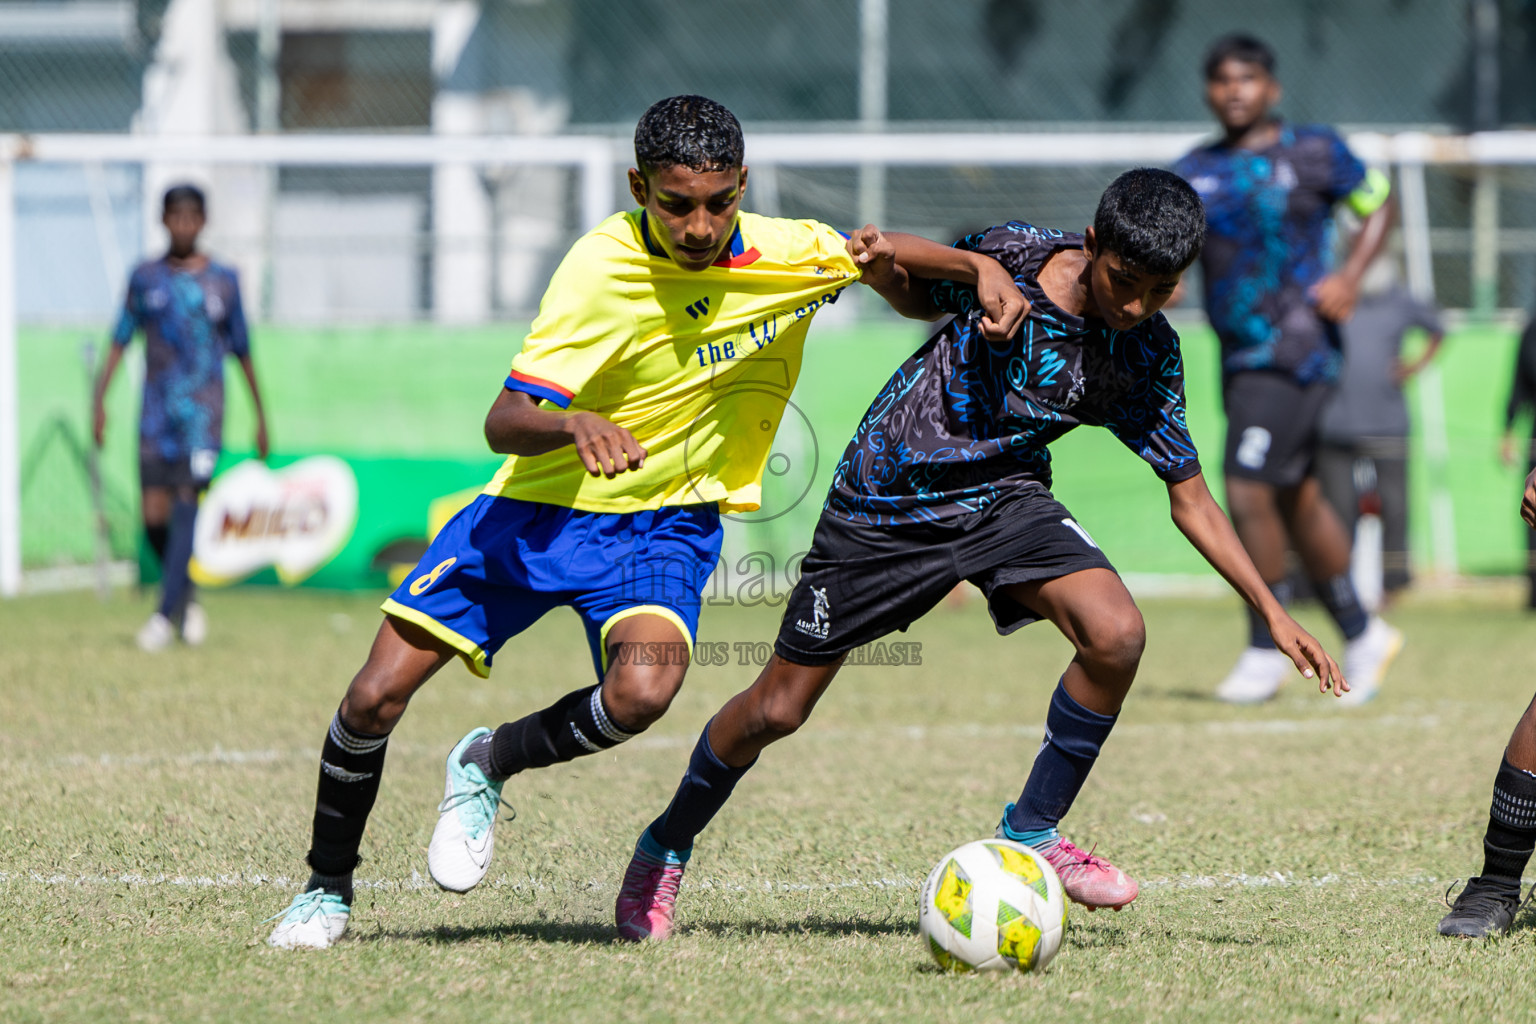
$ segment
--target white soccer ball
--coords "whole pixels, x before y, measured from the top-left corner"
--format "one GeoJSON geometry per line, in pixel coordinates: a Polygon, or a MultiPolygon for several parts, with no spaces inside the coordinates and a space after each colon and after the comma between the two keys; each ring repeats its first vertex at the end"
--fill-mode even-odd
{"type": "Polygon", "coordinates": [[[1051,865],[1031,847],[1003,839],[986,839],[968,843],[946,854],[929,874],[919,896],[919,931],[941,968],[954,971],[1043,971],[1058,952],[1066,925],[1067,900],[1059,879],[1051,865]]]}

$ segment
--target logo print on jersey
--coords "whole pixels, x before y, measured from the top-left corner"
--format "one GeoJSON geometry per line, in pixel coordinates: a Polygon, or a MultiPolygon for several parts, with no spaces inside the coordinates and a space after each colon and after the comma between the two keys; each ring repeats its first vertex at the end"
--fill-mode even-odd
{"type": "Polygon", "coordinates": [[[706,296],[687,306],[686,310],[692,318],[696,320],[707,313],[710,305],[710,299],[706,296]]]}
{"type": "Polygon", "coordinates": [[[1245,429],[1235,452],[1235,461],[1245,468],[1256,470],[1263,467],[1272,441],[1272,435],[1267,429],[1257,426],[1251,426],[1245,429]]]}
{"type": "Polygon", "coordinates": [[[830,630],[830,611],[826,588],[809,587],[813,600],[812,621],[798,620],[794,626],[800,632],[823,639],[828,637],[830,630]]]}

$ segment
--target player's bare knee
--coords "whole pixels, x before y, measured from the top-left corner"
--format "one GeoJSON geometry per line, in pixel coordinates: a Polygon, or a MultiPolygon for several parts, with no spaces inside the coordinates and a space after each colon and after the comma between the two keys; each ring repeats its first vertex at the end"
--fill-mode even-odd
{"type": "Polygon", "coordinates": [[[792,735],[809,719],[812,707],[792,693],[780,692],[769,697],[759,704],[756,722],[760,735],[778,740],[792,735]]]}
{"type": "Polygon", "coordinates": [[[1139,611],[1133,607],[1107,616],[1089,630],[1086,640],[1079,645],[1080,654],[1088,663],[1118,674],[1135,673],[1144,650],[1146,639],[1144,622],[1139,611]]]}
{"type": "Polygon", "coordinates": [[[412,690],[394,685],[386,674],[369,670],[367,665],[352,681],[341,705],[341,718],[351,728],[369,734],[386,734],[392,730],[404,713],[412,690]]]}
{"type": "Polygon", "coordinates": [[[619,671],[610,672],[603,685],[604,702],[608,712],[619,726],[629,732],[641,732],[665,715],[683,682],[683,671],[677,666],[658,665],[654,666],[625,666],[619,671]]]}

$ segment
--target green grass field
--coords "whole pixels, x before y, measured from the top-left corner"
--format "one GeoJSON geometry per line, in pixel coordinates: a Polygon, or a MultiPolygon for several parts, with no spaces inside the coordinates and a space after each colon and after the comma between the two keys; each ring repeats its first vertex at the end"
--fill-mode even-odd
{"type": "MultiPolygon", "coordinates": [[[[442,894],[425,881],[425,852],[441,790],[441,757],[467,728],[517,716],[588,680],[576,619],[559,612],[508,648],[489,682],[452,667],[421,692],[392,740],[386,781],[368,833],[350,938],[326,953],[274,951],[263,940],[301,878],[323,729],[377,627],[373,596],[247,590],[207,595],[214,632],[206,648],[142,656],[131,644],[147,599],[42,596],[0,606],[0,895],[0,1018],[6,1021],[493,1020],[869,1021],[1046,1020],[1312,1021],[1529,1020],[1536,913],[1504,940],[1464,944],[1434,934],[1447,884],[1478,869],[1492,776],[1509,730],[1529,698],[1535,628],[1512,590],[1407,604],[1394,614],[1410,645],[1376,703],[1343,713],[1295,679],[1271,706],[1239,710],[1206,699],[1237,649],[1241,619],[1236,601],[1145,601],[1150,640],[1141,679],[1065,830],[1142,879],[1143,896],[1123,914],[1073,912],[1065,947],[1045,976],[965,978],[938,973],[915,935],[916,888],[932,863],[954,844],[991,833],[1003,803],[1016,795],[1038,744],[1045,705],[1068,648],[1046,625],[998,639],[980,603],[934,613],[905,637],[924,644],[921,667],[846,669],[802,733],[769,751],[698,846],[680,901],[678,938],[644,949],[615,942],[610,908],[634,836],[666,803],[706,717],[755,671],[749,667],[696,668],[667,719],[617,752],[514,780],[506,789],[519,818],[502,828],[489,881],[467,896],[442,894]]],[[[700,639],[734,642],[772,637],[773,610],[706,609],[700,639]]]]}

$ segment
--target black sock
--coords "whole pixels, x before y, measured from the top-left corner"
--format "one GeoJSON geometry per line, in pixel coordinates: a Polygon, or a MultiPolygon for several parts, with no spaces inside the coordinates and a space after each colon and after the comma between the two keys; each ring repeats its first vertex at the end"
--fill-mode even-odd
{"type": "Polygon", "coordinates": [[[1485,861],[1482,873],[1483,878],[1507,883],[1518,890],[1524,870],[1536,846],[1536,775],[1514,768],[1505,756],[1502,761],[1496,779],[1491,803],[1490,818],[1484,841],[1485,861]]]}
{"type": "Polygon", "coordinates": [[[174,621],[182,613],[189,591],[188,565],[192,554],[195,522],[198,507],[197,502],[178,499],[173,504],[168,544],[162,563],[162,596],[159,612],[174,621]]]}
{"type": "Polygon", "coordinates": [[[548,708],[497,728],[492,738],[488,776],[494,780],[504,779],[529,768],[541,768],[612,748],[635,735],[639,730],[629,731],[613,722],[602,699],[601,684],[567,694],[548,708]]]}
{"type": "Polygon", "coordinates": [[[461,756],[460,764],[464,766],[476,764],[490,781],[500,781],[494,774],[494,768],[491,761],[492,742],[494,737],[494,733],[487,733],[468,745],[461,756]]]}
{"type": "Polygon", "coordinates": [[[146,525],[145,530],[146,539],[151,549],[155,554],[157,563],[163,566],[165,560],[170,531],[168,524],[157,524],[155,525],[146,525]]]}
{"type": "Polygon", "coordinates": [[[1007,826],[1017,832],[1032,832],[1055,827],[1070,808],[1093,766],[1118,717],[1099,714],[1082,706],[1066,692],[1060,681],[1053,694],[1047,716],[1045,738],[1038,752],[1021,795],[1007,816],[1007,826]]]}
{"type": "MultiPolygon", "coordinates": [[[[1275,649],[1274,641],[1264,620],[1255,610],[1250,607],[1246,609],[1249,617],[1250,637],[1250,646],[1263,649],[1275,649]]],[[[1279,582],[1267,584],[1276,600],[1284,608],[1288,608],[1293,598],[1293,588],[1288,579],[1279,582]]]]}
{"type": "Polygon", "coordinates": [[[1359,602],[1358,595],[1348,573],[1342,573],[1324,581],[1314,581],[1313,585],[1318,597],[1345,636],[1346,640],[1354,640],[1366,630],[1368,623],[1368,615],[1359,602]]]}
{"type": "Polygon", "coordinates": [[[349,876],[358,862],[358,852],[369,814],[378,793],[388,737],[360,732],[347,726],[338,711],[331,724],[322,751],[312,842],[307,861],[318,876],[349,876]]]}
{"type": "Polygon", "coordinates": [[[686,854],[692,847],[696,836],[702,831],[728,800],[736,784],[756,761],[737,769],[726,765],[715,755],[708,742],[709,727],[707,724],[692,753],[688,768],[667,810],[646,829],[652,840],[662,848],[686,854]]]}

